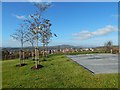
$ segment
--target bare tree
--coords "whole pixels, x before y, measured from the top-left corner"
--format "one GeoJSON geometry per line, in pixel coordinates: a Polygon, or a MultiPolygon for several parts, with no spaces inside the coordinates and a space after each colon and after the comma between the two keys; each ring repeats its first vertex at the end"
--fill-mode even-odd
{"type": "Polygon", "coordinates": [[[25,38],[26,32],[26,28],[24,27],[25,25],[24,24],[20,24],[20,28],[15,30],[17,31],[12,35],[10,35],[14,38],[12,39],[15,39],[21,43],[21,50],[19,52],[20,65],[24,64],[24,54],[23,47],[25,42],[27,42],[27,40],[25,38]]]}
{"type": "Polygon", "coordinates": [[[105,43],[105,46],[106,52],[111,52],[112,54],[112,45],[113,47],[112,41],[109,41],[105,43]]]}
{"type": "MultiPolygon", "coordinates": [[[[25,37],[29,45],[30,44],[32,47],[33,49],[35,43],[35,38],[33,33],[28,30],[25,37]]],[[[34,54],[35,53],[34,50],[31,51],[32,56],[32,60],[34,60],[35,59],[34,54]]]]}
{"type": "Polygon", "coordinates": [[[42,15],[50,5],[48,3],[44,4],[46,3],[38,3],[34,5],[38,8],[38,11],[35,12],[37,13],[30,15],[30,19],[29,20],[25,20],[25,21],[29,26],[29,34],[26,36],[30,39],[28,39],[30,42],[31,44],[34,39],[35,41],[35,64],[36,68],[38,68],[39,62],[39,51],[38,46],[39,40],[41,36],[42,30],[42,24],[44,20],[42,17],[42,15]],[[29,35],[32,34],[32,39],[31,39],[27,36],[29,35]]]}
{"type": "MultiPolygon", "coordinates": [[[[47,52],[45,54],[45,50],[46,51],[48,51],[44,49],[48,47],[47,46],[50,42],[51,38],[53,35],[52,31],[51,33],[51,29],[52,23],[51,25],[50,20],[46,19],[44,19],[41,26],[41,31],[40,36],[41,34],[40,40],[43,46],[43,59],[45,56],[46,55],[47,58],[47,52]]],[[[55,37],[58,37],[56,36],[58,35],[54,34],[55,37]]]]}
{"type": "Polygon", "coordinates": [[[42,30],[41,28],[41,34],[40,32],[41,36],[40,40],[43,46],[43,59],[45,56],[45,46],[47,46],[49,44],[50,40],[51,36],[52,38],[52,33],[50,28],[52,24],[51,25],[50,20],[46,19],[45,18],[41,26],[42,30]]]}

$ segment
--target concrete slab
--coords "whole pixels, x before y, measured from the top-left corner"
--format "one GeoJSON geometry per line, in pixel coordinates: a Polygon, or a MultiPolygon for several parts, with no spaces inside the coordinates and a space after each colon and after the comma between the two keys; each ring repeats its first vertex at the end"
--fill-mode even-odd
{"type": "Polygon", "coordinates": [[[76,62],[88,70],[95,74],[108,73],[118,73],[118,55],[114,54],[83,54],[79,55],[67,55],[67,57],[76,62]]]}

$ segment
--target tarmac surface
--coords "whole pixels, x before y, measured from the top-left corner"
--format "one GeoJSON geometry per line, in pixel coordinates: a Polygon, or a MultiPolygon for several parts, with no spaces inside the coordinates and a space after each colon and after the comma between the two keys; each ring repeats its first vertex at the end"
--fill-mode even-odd
{"type": "Polygon", "coordinates": [[[86,69],[93,73],[94,74],[110,73],[118,73],[118,55],[114,54],[83,54],[79,55],[67,55],[67,57],[76,62],[82,66],[86,69]]]}

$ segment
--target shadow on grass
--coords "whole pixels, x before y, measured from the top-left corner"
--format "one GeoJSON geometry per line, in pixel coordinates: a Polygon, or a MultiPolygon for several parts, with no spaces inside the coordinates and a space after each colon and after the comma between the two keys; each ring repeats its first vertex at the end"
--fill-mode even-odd
{"type": "Polygon", "coordinates": [[[26,64],[17,64],[16,67],[22,67],[28,65],[26,64]]]}
{"type": "Polygon", "coordinates": [[[31,67],[32,70],[38,70],[44,67],[43,65],[37,65],[37,69],[36,66],[31,67]]]}

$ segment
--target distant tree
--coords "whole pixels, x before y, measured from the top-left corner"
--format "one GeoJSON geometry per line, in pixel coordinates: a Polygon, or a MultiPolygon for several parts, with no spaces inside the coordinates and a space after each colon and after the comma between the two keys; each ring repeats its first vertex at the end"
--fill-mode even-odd
{"type": "Polygon", "coordinates": [[[26,38],[25,40],[26,32],[26,28],[24,27],[25,25],[24,24],[20,24],[20,28],[15,30],[17,31],[12,35],[10,36],[14,38],[12,39],[15,39],[21,43],[21,50],[19,52],[20,65],[24,64],[24,56],[23,47],[25,42],[27,42],[26,38]]]}
{"type": "Polygon", "coordinates": [[[113,47],[112,41],[109,41],[105,43],[105,46],[106,52],[111,52],[112,54],[112,45],[113,47]]]}

